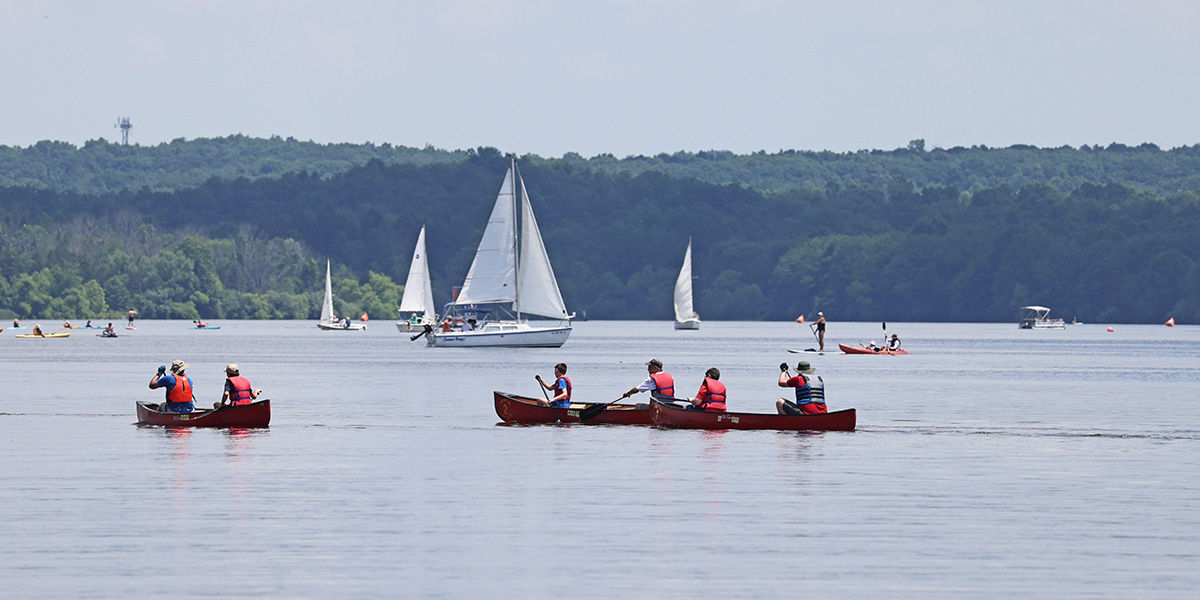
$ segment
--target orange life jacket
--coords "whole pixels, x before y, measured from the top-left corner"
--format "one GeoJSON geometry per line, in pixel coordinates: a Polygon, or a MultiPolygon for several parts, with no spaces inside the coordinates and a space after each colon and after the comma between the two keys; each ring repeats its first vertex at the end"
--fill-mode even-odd
{"type": "MultiPolygon", "coordinates": [[[[566,384],[565,391],[566,389],[566,396],[565,400],[570,402],[572,393],[572,385],[569,379],[565,376],[560,376],[555,383],[555,387],[558,388],[558,382],[563,380],[566,384]]],[[[557,396],[557,392],[555,395],[557,396]]]]}
{"type": "Polygon", "coordinates": [[[233,390],[230,396],[231,404],[235,406],[250,404],[253,400],[251,387],[251,383],[245,377],[239,376],[228,377],[227,380],[232,384],[233,390]]]}
{"type": "Polygon", "coordinates": [[[651,393],[666,397],[674,397],[674,383],[671,375],[664,372],[658,372],[650,375],[657,387],[651,393]]]}
{"type": "Polygon", "coordinates": [[[174,374],[175,383],[173,387],[169,388],[166,392],[166,401],[169,403],[184,403],[193,401],[193,387],[190,381],[186,375],[174,374]]]}
{"type": "Polygon", "coordinates": [[[719,381],[706,377],[703,388],[708,393],[696,395],[702,400],[700,406],[703,410],[713,412],[726,412],[726,386],[719,381]]]}

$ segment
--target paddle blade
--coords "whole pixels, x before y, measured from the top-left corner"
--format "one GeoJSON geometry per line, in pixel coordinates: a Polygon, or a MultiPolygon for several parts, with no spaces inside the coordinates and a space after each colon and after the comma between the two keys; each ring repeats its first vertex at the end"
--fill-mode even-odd
{"type": "Polygon", "coordinates": [[[882,328],[885,332],[886,330],[886,322],[883,322],[882,324],[882,328]]]}
{"type": "Polygon", "coordinates": [[[606,404],[596,404],[583,409],[579,414],[579,420],[586,422],[596,417],[600,414],[605,411],[608,405],[606,404]]]}

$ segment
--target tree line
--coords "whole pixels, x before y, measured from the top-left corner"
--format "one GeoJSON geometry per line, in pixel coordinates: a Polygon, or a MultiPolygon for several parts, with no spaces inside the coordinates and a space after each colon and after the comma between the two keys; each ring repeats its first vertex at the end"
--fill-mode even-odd
{"type": "MultiPolygon", "coordinates": [[[[659,160],[655,169],[603,168],[606,159],[518,159],[568,308],[599,319],[670,319],[672,286],[689,236],[693,241],[696,307],[704,319],[786,319],[820,310],[841,320],[1008,321],[1025,304],[1048,304],[1058,314],[1090,321],[1141,322],[1200,320],[1200,246],[1193,241],[1200,216],[1195,149],[1105,148],[1041,153],[1037,149],[969,150],[979,165],[958,178],[915,167],[938,152],[912,144],[894,152],[848,156],[863,171],[789,186],[745,184],[742,169],[714,170],[706,176],[680,176],[666,166],[716,160],[695,155],[659,160]],[[1080,171],[1074,161],[1088,153],[1111,157],[1125,152],[1144,168],[1110,169],[1102,176],[1080,171]],[[1005,167],[1023,175],[1006,177],[998,166],[1015,155],[1028,156],[1005,167]],[[910,166],[912,178],[888,170],[895,160],[910,166]]],[[[0,188],[0,307],[28,316],[82,316],[137,307],[145,317],[203,318],[316,318],[322,289],[324,259],[333,260],[341,314],[394,315],[418,230],[425,225],[436,302],[446,302],[467,271],[508,161],[494,148],[478,148],[437,162],[389,162],[377,157],[337,172],[299,170],[268,177],[216,177],[180,189],[129,188],[99,193],[26,185],[0,188]]],[[[753,155],[723,157],[736,163],[755,160],[753,155]]]]}

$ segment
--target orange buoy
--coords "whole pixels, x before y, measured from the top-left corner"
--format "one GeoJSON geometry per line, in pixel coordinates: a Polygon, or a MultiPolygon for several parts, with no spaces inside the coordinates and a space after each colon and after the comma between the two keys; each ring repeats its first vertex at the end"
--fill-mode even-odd
{"type": "Polygon", "coordinates": [[[1112,332],[1115,330],[1111,327],[1107,327],[1106,331],[1108,332],[1112,332]]]}
{"type": "Polygon", "coordinates": [[[1169,327],[1173,327],[1175,324],[1174,318],[1170,317],[1165,323],[1165,325],[1169,327]]]}
{"type": "Polygon", "coordinates": [[[804,323],[804,315],[802,314],[796,319],[794,320],[798,323],[804,323]]]}

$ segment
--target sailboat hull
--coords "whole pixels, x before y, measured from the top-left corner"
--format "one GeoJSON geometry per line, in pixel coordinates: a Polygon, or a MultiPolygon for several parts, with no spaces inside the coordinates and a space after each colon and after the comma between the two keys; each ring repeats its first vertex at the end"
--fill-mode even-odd
{"type": "Polygon", "coordinates": [[[422,320],[417,323],[414,323],[410,321],[397,321],[396,326],[399,331],[409,333],[414,333],[423,331],[426,325],[435,326],[437,322],[422,320]]]}
{"type": "Polygon", "coordinates": [[[436,332],[427,336],[429,346],[440,347],[546,347],[557,348],[564,344],[571,332],[571,326],[551,327],[536,327],[523,323],[490,323],[479,330],[466,332],[436,332]]]}
{"type": "Polygon", "coordinates": [[[692,319],[685,321],[676,321],[673,327],[677,330],[700,330],[700,319],[692,319]]]}

